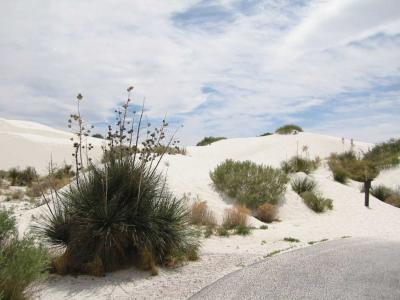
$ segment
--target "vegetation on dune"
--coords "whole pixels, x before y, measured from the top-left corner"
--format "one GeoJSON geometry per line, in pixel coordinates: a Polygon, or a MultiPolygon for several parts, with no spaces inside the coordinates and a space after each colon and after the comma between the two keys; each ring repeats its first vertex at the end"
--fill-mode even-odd
{"type": "Polygon", "coordinates": [[[34,168],[32,167],[25,167],[27,168],[21,170],[17,168],[12,168],[7,171],[2,171],[1,177],[10,181],[11,186],[30,186],[35,179],[36,177],[36,173],[34,168]]]}
{"type": "Polygon", "coordinates": [[[364,158],[357,157],[353,151],[348,151],[341,154],[337,154],[335,153],[331,155],[328,161],[328,165],[332,172],[335,180],[341,183],[346,183],[348,178],[355,180],[355,181],[364,182],[368,180],[373,180],[379,174],[379,170],[377,166],[371,161],[364,158]]]}
{"type": "Polygon", "coordinates": [[[226,137],[218,137],[208,136],[210,137],[205,137],[199,142],[198,142],[196,146],[204,146],[209,145],[215,142],[226,139],[226,137]]]}
{"type": "Polygon", "coordinates": [[[307,174],[309,174],[313,171],[317,169],[320,164],[320,160],[318,158],[314,160],[309,159],[298,156],[293,157],[287,161],[283,161],[281,164],[281,168],[286,174],[299,172],[303,172],[307,174]]]}
{"type": "Polygon", "coordinates": [[[296,193],[300,195],[305,192],[313,192],[316,190],[317,184],[314,180],[312,180],[307,177],[302,177],[304,178],[294,178],[291,182],[291,186],[292,188],[296,193]]]}
{"type": "Polygon", "coordinates": [[[303,200],[305,204],[315,212],[317,213],[321,213],[327,210],[329,210],[333,209],[332,199],[325,198],[320,194],[321,193],[305,191],[307,192],[303,192],[300,196],[303,200]]]}
{"type": "Polygon", "coordinates": [[[376,145],[364,155],[364,158],[368,160],[373,162],[379,169],[383,169],[390,168],[396,166],[400,164],[400,139],[390,139],[389,141],[381,143],[376,145]]]}
{"type": "Polygon", "coordinates": [[[235,206],[225,210],[225,212],[222,225],[223,229],[218,231],[220,235],[229,235],[229,230],[234,230],[234,233],[240,235],[246,235],[250,234],[250,228],[248,225],[248,216],[252,212],[244,206],[235,206]]]}
{"type": "Polygon", "coordinates": [[[276,206],[269,203],[264,203],[259,206],[256,211],[256,217],[261,221],[266,223],[270,223],[277,219],[278,210],[276,206]]]}
{"type": "Polygon", "coordinates": [[[196,202],[192,204],[191,209],[190,220],[192,224],[196,225],[215,226],[217,222],[214,214],[208,207],[206,202],[204,201],[196,201],[196,202]]]}
{"type": "Polygon", "coordinates": [[[284,134],[282,135],[289,134],[294,134],[299,132],[303,132],[303,130],[300,126],[292,124],[288,124],[278,128],[275,132],[278,134],[284,134]]]}
{"type": "Polygon", "coordinates": [[[165,178],[157,171],[167,148],[176,146],[177,142],[174,138],[175,133],[165,143],[168,123],[163,119],[162,126],[151,131],[150,124],[142,125],[144,107],[138,117],[130,109],[130,95],[132,88],[128,88],[128,101],[117,111],[117,122],[115,127],[110,126],[107,138],[108,144],[105,150],[108,156],[103,165],[95,165],[88,159],[87,167],[83,165],[83,156],[88,154],[92,147],[85,147],[84,137],[90,134],[89,126],[82,120],[79,109],[82,96],[78,95],[78,111],[77,115],[71,115],[69,125],[75,132],[73,157],[76,163],[76,177],[69,189],[56,194],[54,199],[45,199],[50,212],[46,217],[38,222],[36,229],[49,242],[65,251],[52,261],[52,270],[60,274],[82,273],[98,276],[133,263],[140,268],[151,270],[152,274],[157,274],[156,265],[172,266],[184,260],[197,259],[198,243],[198,233],[190,224],[190,212],[183,203],[168,191],[165,178]],[[147,138],[141,142],[140,137],[143,126],[147,132],[147,138]],[[126,147],[133,155],[125,155],[119,150],[126,147]],[[163,146],[164,152],[156,153],[154,149],[163,146]],[[141,143],[141,152],[134,151],[138,146],[141,143]],[[139,120],[135,124],[132,120],[139,120]]]}
{"type": "Polygon", "coordinates": [[[259,135],[259,137],[261,137],[273,135],[274,134],[270,132],[266,132],[264,133],[259,135]]]}
{"type": "Polygon", "coordinates": [[[396,207],[400,207],[400,189],[396,190],[385,186],[383,185],[379,185],[377,186],[373,186],[370,190],[370,194],[372,195],[378,199],[388,204],[392,205],[396,207]]]}
{"type": "Polygon", "coordinates": [[[18,240],[15,220],[10,211],[0,210],[0,299],[27,299],[26,290],[33,282],[45,277],[49,262],[49,255],[47,250],[42,246],[34,241],[32,237],[26,237],[18,240]]]}
{"type": "Polygon", "coordinates": [[[309,208],[318,213],[324,212],[324,211],[333,209],[333,205],[331,199],[324,198],[318,190],[317,187],[317,183],[313,180],[306,177],[303,178],[296,178],[291,181],[291,186],[294,191],[302,198],[304,202],[309,208]]]}
{"type": "Polygon", "coordinates": [[[268,166],[258,165],[252,162],[248,161],[241,162],[228,159],[216,167],[210,174],[210,176],[216,188],[230,197],[239,205],[244,205],[250,209],[254,210],[263,203],[278,204],[283,195],[286,190],[286,184],[288,180],[287,176],[280,170],[268,166]]]}

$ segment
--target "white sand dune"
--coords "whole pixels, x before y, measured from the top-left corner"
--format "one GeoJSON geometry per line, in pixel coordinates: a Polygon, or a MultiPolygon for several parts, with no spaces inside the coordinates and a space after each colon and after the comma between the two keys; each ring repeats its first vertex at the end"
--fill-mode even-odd
{"type": "MultiPolygon", "coordinates": [[[[29,166],[35,167],[39,173],[46,173],[51,159],[55,164],[60,165],[64,163],[71,164],[73,160],[72,153],[72,144],[70,138],[74,136],[71,133],[57,130],[47,126],[33,122],[13,120],[9,120],[0,118],[0,138],[1,142],[0,153],[0,169],[6,170],[12,167],[18,167],[23,168],[29,166]]],[[[93,144],[95,148],[92,151],[91,155],[97,158],[101,156],[101,149],[102,139],[89,138],[89,142],[93,144]]]]}
{"type": "MultiPolygon", "coordinates": [[[[270,223],[268,230],[254,229],[250,236],[212,237],[203,241],[201,260],[173,270],[161,269],[159,276],[150,277],[148,273],[132,269],[112,273],[103,278],[95,278],[83,276],[77,278],[53,276],[40,286],[35,296],[40,299],[184,299],[226,274],[258,260],[275,250],[285,250],[308,246],[308,242],[314,241],[338,239],[349,236],[354,237],[370,237],[394,240],[400,240],[400,210],[371,197],[369,209],[364,207],[364,196],[359,190],[359,184],[344,185],[333,181],[331,173],[323,161],[322,166],[309,176],[317,181],[319,189],[323,195],[333,200],[334,210],[321,214],[316,214],[307,207],[299,196],[288,187],[279,215],[281,222],[270,223]],[[300,243],[290,243],[283,241],[283,237],[293,237],[299,239],[300,243]]],[[[296,135],[274,135],[263,137],[222,140],[209,146],[197,147],[188,147],[186,156],[178,155],[168,156],[164,158],[163,169],[168,173],[168,182],[171,189],[177,196],[190,193],[191,197],[205,200],[220,220],[225,209],[231,205],[228,199],[214,190],[209,174],[217,165],[226,159],[246,160],[278,167],[282,161],[290,158],[298,153],[312,158],[318,156],[323,160],[333,152],[340,152],[351,149],[350,141],[346,140],[343,145],[341,138],[332,137],[310,133],[300,133],[296,135]],[[307,146],[309,150],[302,152],[303,146],[307,146]]],[[[0,169],[18,165],[46,166],[51,152],[53,159],[65,159],[69,155],[68,134],[47,127],[19,121],[7,121],[0,119],[0,133],[2,141],[7,140],[7,151],[1,153],[0,169]]],[[[40,209],[29,210],[22,208],[16,211],[21,232],[27,229],[33,215],[39,215],[40,209]]],[[[394,186],[400,185],[399,168],[383,172],[378,178],[377,182],[394,186]]],[[[373,145],[368,143],[354,142],[354,151],[366,151],[373,145]]],[[[251,217],[252,224],[258,226],[262,223],[251,217]]],[[[308,176],[300,173],[293,176],[308,176]]]]}

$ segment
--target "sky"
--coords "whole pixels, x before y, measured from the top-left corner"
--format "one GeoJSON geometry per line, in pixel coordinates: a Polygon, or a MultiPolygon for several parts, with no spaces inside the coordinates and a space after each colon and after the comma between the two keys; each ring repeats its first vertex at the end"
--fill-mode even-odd
{"type": "Polygon", "coordinates": [[[76,95],[81,92],[84,97],[82,104],[84,117],[102,134],[106,123],[113,121],[114,108],[127,98],[126,87],[134,86],[133,103],[138,106],[146,98],[146,112],[148,120],[155,124],[166,114],[172,128],[183,125],[178,134],[183,144],[192,145],[205,136],[247,137],[273,131],[282,124],[293,123],[300,125],[307,131],[371,142],[379,142],[400,135],[400,0],[222,0],[218,1],[198,0],[148,0],[144,1],[124,0],[113,1],[93,0],[28,0],[0,1],[0,117],[35,121],[66,130],[67,118],[74,111],[76,95]]]}

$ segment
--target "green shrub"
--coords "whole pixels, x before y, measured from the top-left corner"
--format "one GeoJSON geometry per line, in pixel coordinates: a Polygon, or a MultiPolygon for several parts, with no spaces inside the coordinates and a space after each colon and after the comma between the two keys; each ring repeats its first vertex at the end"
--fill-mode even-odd
{"type": "Polygon", "coordinates": [[[264,133],[258,136],[261,137],[273,135],[273,133],[267,132],[264,133]]]}
{"type": "Polygon", "coordinates": [[[303,172],[307,174],[308,174],[317,169],[320,163],[321,162],[317,159],[315,160],[311,160],[306,158],[302,158],[298,156],[293,156],[290,160],[282,162],[281,165],[281,169],[287,174],[292,173],[303,172]]]}
{"type": "Polygon", "coordinates": [[[104,136],[103,135],[99,133],[94,133],[96,134],[92,134],[92,137],[102,139],[104,139],[104,136]]]}
{"type": "Polygon", "coordinates": [[[379,186],[373,186],[370,190],[370,194],[372,194],[372,195],[380,200],[385,202],[387,198],[391,197],[389,196],[396,194],[394,193],[396,192],[388,187],[381,185],[377,185],[379,186]]]}
{"type": "Polygon", "coordinates": [[[267,230],[268,228],[268,226],[266,225],[262,225],[258,228],[262,230],[267,230]]]}
{"type": "Polygon", "coordinates": [[[258,165],[250,161],[240,162],[228,159],[216,167],[210,174],[211,179],[218,190],[225,193],[236,201],[237,204],[244,205],[251,209],[255,209],[260,205],[267,202],[271,204],[277,204],[286,190],[286,184],[288,180],[287,176],[280,170],[268,166],[258,165]]]}
{"type": "Polygon", "coordinates": [[[324,212],[327,209],[331,210],[332,209],[333,209],[332,201],[333,200],[324,198],[320,195],[313,192],[312,192],[306,191],[308,192],[305,192],[300,195],[306,205],[314,211],[318,213],[324,212]]]}
{"type": "Polygon", "coordinates": [[[7,176],[10,180],[12,186],[30,186],[36,177],[36,172],[34,168],[32,167],[28,167],[20,171],[18,168],[12,168],[7,172],[7,176]]]}
{"type": "Polygon", "coordinates": [[[356,181],[363,182],[367,180],[373,180],[379,174],[379,170],[375,164],[371,161],[366,159],[356,157],[355,152],[350,151],[339,154],[331,154],[331,155],[328,161],[328,164],[333,174],[334,179],[339,182],[346,183],[347,179],[350,178],[356,181]]]}
{"type": "Polygon", "coordinates": [[[0,299],[26,299],[25,290],[31,283],[44,277],[49,264],[49,255],[47,250],[41,245],[36,245],[35,241],[30,237],[26,237],[21,240],[17,239],[15,224],[15,219],[11,216],[9,211],[0,211],[0,299]]]}
{"type": "Polygon", "coordinates": [[[300,240],[295,238],[290,237],[286,237],[285,236],[284,241],[293,243],[293,242],[297,243],[301,241],[300,240]]]}
{"type": "Polygon", "coordinates": [[[387,142],[381,143],[376,145],[370,150],[365,154],[364,158],[371,161],[375,163],[375,164],[379,169],[383,169],[392,167],[396,166],[400,164],[400,139],[392,139],[387,142]]]}
{"type": "Polygon", "coordinates": [[[303,130],[300,126],[292,124],[288,124],[278,128],[275,132],[279,134],[291,134],[299,132],[303,132],[303,130]]]}
{"type": "Polygon", "coordinates": [[[218,236],[229,237],[229,230],[223,226],[221,226],[217,228],[217,234],[218,236]]]}
{"type": "Polygon", "coordinates": [[[306,177],[302,178],[296,178],[291,181],[291,186],[294,191],[298,194],[300,195],[305,192],[314,192],[317,186],[317,183],[313,180],[309,179],[306,177]]]}
{"type": "Polygon", "coordinates": [[[235,230],[235,234],[240,235],[249,235],[251,230],[249,226],[243,224],[239,224],[241,225],[236,226],[235,230]]]}
{"type": "Polygon", "coordinates": [[[209,145],[215,142],[226,139],[226,137],[214,137],[211,136],[203,138],[200,142],[198,142],[196,146],[202,146],[209,145]]]}

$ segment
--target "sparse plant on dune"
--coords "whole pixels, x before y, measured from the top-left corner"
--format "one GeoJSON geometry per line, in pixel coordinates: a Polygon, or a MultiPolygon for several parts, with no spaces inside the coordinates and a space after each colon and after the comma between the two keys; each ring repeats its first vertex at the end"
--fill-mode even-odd
{"type": "Polygon", "coordinates": [[[318,192],[313,192],[308,191],[304,192],[300,195],[306,205],[314,211],[318,213],[322,213],[326,210],[330,210],[334,208],[333,207],[332,201],[333,200],[322,197],[318,192]]]}
{"type": "Polygon", "coordinates": [[[377,185],[379,186],[373,186],[370,191],[370,195],[371,193],[372,195],[380,200],[385,202],[387,198],[388,198],[396,192],[388,187],[381,185],[377,185]]]}
{"type": "Polygon", "coordinates": [[[52,244],[65,250],[62,255],[53,260],[53,270],[61,274],[80,273],[90,274],[98,276],[134,263],[140,268],[151,270],[151,274],[157,274],[156,265],[172,266],[184,260],[197,259],[198,233],[190,225],[190,212],[181,202],[168,191],[166,180],[157,170],[169,146],[173,147],[179,142],[174,138],[175,134],[166,139],[168,123],[163,119],[161,127],[151,130],[151,124],[143,125],[144,107],[138,115],[130,110],[132,86],[128,91],[128,98],[121,108],[116,110],[116,127],[109,126],[107,138],[108,145],[102,149],[108,156],[102,165],[93,164],[88,154],[92,147],[84,138],[89,135],[91,127],[85,124],[79,112],[79,104],[82,100],[82,95],[78,96],[78,113],[71,116],[69,123],[71,128],[77,128],[73,154],[76,164],[76,179],[69,188],[57,194],[53,200],[45,199],[49,212],[46,218],[41,220],[36,229],[52,244]],[[157,153],[153,149],[161,147],[166,151],[157,153]],[[145,138],[141,139],[143,129],[145,138]],[[141,151],[137,151],[141,143],[141,151]]]}
{"type": "Polygon", "coordinates": [[[303,130],[300,126],[292,124],[288,124],[278,128],[275,132],[278,134],[284,134],[282,135],[289,134],[295,134],[299,132],[303,132],[303,130]]]}
{"type": "Polygon", "coordinates": [[[303,158],[299,156],[295,156],[290,159],[290,160],[282,162],[281,167],[282,170],[287,174],[292,173],[303,172],[307,174],[309,174],[313,171],[317,169],[320,163],[319,159],[312,160],[307,158],[303,158]]]}
{"type": "Polygon", "coordinates": [[[190,219],[192,224],[198,225],[215,226],[217,222],[214,213],[210,210],[205,201],[196,201],[191,207],[191,215],[190,219]]]}
{"type": "Polygon", "coordinates": [[[300,195],[301,194],[304,192],[314,192],[317,186],[317,183],[313,180],[309,179],[308,177],[304,177],[302,178],[294,178],[291,182],[291,186],[294,191],[298,194],[300,195]]]}
{"type": "Polygon", "coordinates": [[[200,142],[198,142],[196,146],[204,146],[209,145],[218,141],[226,139],[226,137],[214,137],[211,136],[203,138],[200,142]]]}
{"type": "Polygon", "coordinates": [[[227,229],[234,229],[239,225],[243,226],[247,226],[248,224],[248,217],[251,212],[250,211],[250,210],[243,206],[234,206],[234,207],[226,209],[225,212],[222,225],[224,227],[227,229]]]}
{"type": "Polygon", "coordinates": [[[373,162],[380,170],[385,169],[397,166],[400,164],[400,139],[390,139],[389,141],[375,145],[374,147],[365,154],[364,158],[373,162]]]}

